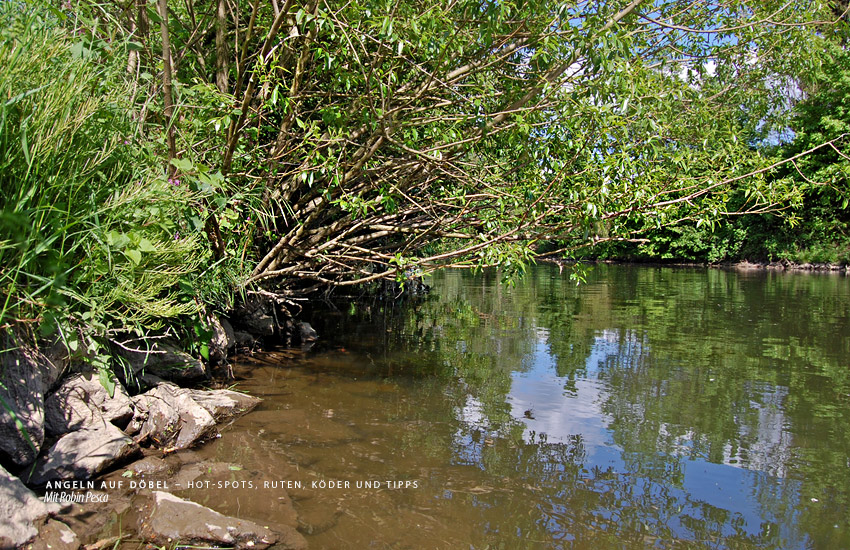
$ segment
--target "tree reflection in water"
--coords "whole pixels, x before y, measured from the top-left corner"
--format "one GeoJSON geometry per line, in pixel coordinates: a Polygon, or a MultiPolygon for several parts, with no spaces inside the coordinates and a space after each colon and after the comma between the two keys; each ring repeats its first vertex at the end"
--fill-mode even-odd
{"type": "Polygon", "coordinates": [[[850,372],[845,368],[850,346],[850,290],[841,276],[742,274],[720,271],[598,266],[585,285],[576,288],[564,274],[543,265],[513,286],[499,283],[498,273],[445,272],[434,277],[432,295],[423,301],[405,305],[352,303],[347,314],[322,327],[350,351],[370,357],[365,375],[408,381],[419,395],[400,416],[415,415],[424,422],[404,436],[405,446],[457,469],[472,468],[487,480],[482,486],[453,486],[458,474],[435,474],[444,487],[435,500],[463,500],[476,511],[482,545],[526,538],[545,546],[596,547],[827,548],[850,547],[849,466],[850,372]]]}

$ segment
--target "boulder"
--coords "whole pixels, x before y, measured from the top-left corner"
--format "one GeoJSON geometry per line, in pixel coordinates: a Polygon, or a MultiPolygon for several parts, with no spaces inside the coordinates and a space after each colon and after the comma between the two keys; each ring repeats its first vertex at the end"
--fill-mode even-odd
{"type": "Polygon", "coordinates": [[[246,297],[245,301],[234,310],[233,320],[239,327],[244,328],[253,335],[262,336],[271,336],[275,335],[277,326],[274,316],[274,305],[269,299],[253,294],[246,297]]]}
{"type": "Polygon", "coordinates": [[[15,465],[24,466],[34,462],[44,441],[44,384],[43,371],[48,369],[47,360],[35,350],[27,346],[18,346],[16,342],[9,338],[3,338],[0,343],[6,351],[0,354],[0,455],[4,455],[15,465]]]}
{"type": "Polygon", "coordinates": [[[45,360],[41,362],[43,380],[45,392],[49,391],[57,386],[61,380],[62,376],[71,366],[72,359],[68,349],[64,341],[61,338],[57,337],[46,342],[39,346],[39,350],[45,360]]]}
{"type": "Polygon", "coordinates": [[[318,337],[317,333],[309,323],[305,322],[297,322],[295,325],[296,333],[300,343],[306,343],[315,341],[318,337]]]}
{"type": "Polygon", "coordinates": [[[161,384],[155,388],[133,398],[136,413],[129,429],[133,434],[137,432],[136,441],[143,442],[149,439],[159,447],[175,450],[189,447],[195,443],[210,436],[215,433],[215,420],[207,410],[193,400],[189,390],[179,388],[170,384],[161,384]]]}
{"type": "Polygon", "coordinates": [[[182,499],[166,492],[154,491],[149,503],[144,508],[139,517],[139,534],[148,542],[157,545],[170,545],[177,541],[183,544],[206,544],[231,546],[240,549],[250,548],[263,549],[278,541],[278,536],[268,529],[249,521],[226,516],[196,503],[182,499]]]}
{"type": "Polygon", "coordinates": [[[233,349],[236,345],[236,339],[234,330],[230,322],[226,318],[221,318],[220,321],[223,331],[224,331],[227,343],[227,350],[233,349]]]}
{"type": "Polygon", "coordinates": [[[262,400],[256,397],[229,390],[189,390],[190,395],[193,401],[194,401],[212,415],[216,422],[221,422],[241,415],[255,408],[262,400]]]}
{"type": "Polygon", "coordinates": [[[220,319],[214,315],[207,316],[207,321],[212,331],[209,348],[209,357],[211,362],[215,364],[222,362],[226,359],[228,350],[236,343],[232,336],[232,328],[230,338],[220,319]]]}
{"type": "Polygon", "coordinates": [[[42,525],[47,516],[60,510],[59,503],[44,503],[18,479],[0,467],[0,517],[2,517],[2,528],[0,528],[0,549],[19,548],[34,538],[38,533],[38,526],[42,525]]]}
{"type": "Polygon", "coordinates": [[[134,475],[139,476],[170,475],[172,466],[167,462],[161,458],[154,456],[147,456],[127,466],[127,470],[131,472],[134,475]]]}
{"type": "Polygon", "coordinates": [[[83,480],[91,478],[115,464],[128,458],[139,450],[138,445],[118,428],[110,423],[103,423],[78,430],[64,435],[51,447],[46,456],[39,459],[30,482],[40,485],[52,480],[83,480]]]}
{"type": "Polygon", "coordinates": [[[57,520],[51,519],[39,531],[38,535],[32,543],[28,545],[27,550],[77,550],[81,547],[81,542],[76,534],[65,524],[57,520]]]}
{"type": "Polygon", "coordinates": [[[101,424],[105,421],[124,426],[133,416],[132,401],[121,383],[116,383],[112,397],[96,377],[79,374],[65,379],[57,390],[46,399],[45,406],[45,423],[48,433],[58,435],[73,431],[96,424],[101,424]]]}
{"type": "Polygon", "coordinates": [[[166,380],[182,383],[193,382],[207,378],[207,372],[203,363],[198,359],[178,349],[172,344],[164,342],[149,343],[149,348],[141,349],[132,347],[128,344],[114,346],[114,351],[127,361],[134,375],[152,374],[166,380]]]}
{"type": "Polygon", "coordinates": [[[254,337],[250,334],[246,332],[240,331],[235,331],[234,334],[237,346],[241,348],[249,348],[253,345],[255,341],[254,337]]]}

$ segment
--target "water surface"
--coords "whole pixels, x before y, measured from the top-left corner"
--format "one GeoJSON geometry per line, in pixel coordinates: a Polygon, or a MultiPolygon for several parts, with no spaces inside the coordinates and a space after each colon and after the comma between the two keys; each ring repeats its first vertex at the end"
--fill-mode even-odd
{"type": "Polygon", "coordinates": [[[261,408],[236,422],[217,442],[200,450],[207,458],[237,463],[270,479],[298,480],[303,485],[278,498],[274,490],[208,493],[219,511],[270,521],[294,508],[311,548],[850,548],[850,431],[850,279],[844,276],[616,266],[597,266],[579,288],[555,267],[539,266],[513,286],[500,283],[498,273],[443,272],[429,279],[434,289],[424,301],[402,304],[379,300],[343,302],[334,308],[317,308],[310,321],[322,337],[312,351],[261,353],[235,366],[241,389],[265,398],[261,408]],[[349,481],[349,488],[311,488],[315,480],[349,481]]]}

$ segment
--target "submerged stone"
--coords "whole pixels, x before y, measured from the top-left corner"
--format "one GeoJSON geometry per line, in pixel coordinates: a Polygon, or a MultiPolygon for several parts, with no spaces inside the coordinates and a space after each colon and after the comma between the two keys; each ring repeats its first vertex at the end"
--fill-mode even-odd
{"type": "Polygon", "coordinates": [[[27,546],[27,550],[76,550],[80,547],[81,543],[78,536],[67,525],[60,521],[51,518],[39,531],[38,535],[32,543],[27,546]]]}
{"type": "MultiPolygon", "coordinates": [[[[231,546],[240,549],[250,548],[263,549],[277,542],[280,538],[274,532],[253,522],[226,516],[208,508],[165,492],[155,491],[139,517],[139,534],[148,542],[159,545],[166,545],[178,541],[184,544],[210,544],[231,546]]],[[[307,546],[294,546],[290,544],[283,547],[292,548],[303,548],[307,546]]]]}

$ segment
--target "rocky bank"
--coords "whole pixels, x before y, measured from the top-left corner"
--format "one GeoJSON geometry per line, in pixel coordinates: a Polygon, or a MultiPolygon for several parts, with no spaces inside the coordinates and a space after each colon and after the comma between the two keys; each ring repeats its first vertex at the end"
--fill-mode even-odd
{"type": "MultiPolygon", "coordinates": [[[[109,392],[96,373],[84,364],[74,364],[60,344],[37,349],[6,338],[0,360],[0,524],[0,547],[63,550],[113,548],[118,538],[94,540],[115,517],[128,518],[118,536],[160,546],[178,543],[235,548],[306,548],[306,542],[296,529],[298,522],[294,511],[275,525],[260,525],[245,518],[233,518],[149,483],[121,483],[158,472],[160,481],[175,474],[188,458],[180,452],[218,436],[219,426],[259,406],[259,398],[226,389],[196,389],[197,384],[210,380],[211,364],[226,362],[227,355],[264,339],[306,344],[318,336],[309,325],[277,315],[273,304],[252,297],[227,319],[211,317],[210,362],[206,363],[185,353],[165,338],[141,343],[128,337],[111,341],[112,352],[125,367],[109,392]],[[105,499],[102,483],[111,478],[111,489],[105,499]]],[[[227,467],[219,464],[203,465],[208,472],[227,467]]]]}

